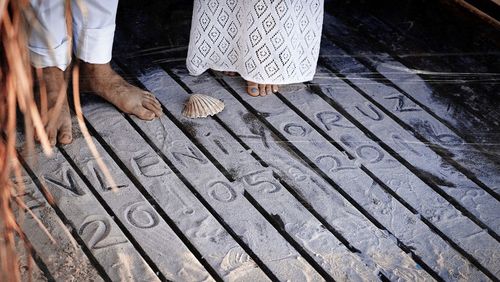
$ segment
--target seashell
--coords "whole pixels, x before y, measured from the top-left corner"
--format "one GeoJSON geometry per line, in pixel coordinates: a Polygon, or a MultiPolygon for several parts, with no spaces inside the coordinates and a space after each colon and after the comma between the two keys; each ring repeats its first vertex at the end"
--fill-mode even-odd
{"type": "Polygon", "coordinates": [[[244,267],[254,266],[254,262],[252,260],[249,255],[248,255],[241,249],[237,247],[233,247],[235,248],[230,249],[226,255],[223,259],[220,266],[225,271],[232,271],[239,268],[243,266],[244,267]]]}
{"type": "Polygon", "coordinates": [[[189,118],[203,118],[214,115],[221,112],[225,107],[224,103],[220,100],[210,96],[199,94],[192,94],[186,103],[184,108],[182,112],[183,115],[189,118]]]}

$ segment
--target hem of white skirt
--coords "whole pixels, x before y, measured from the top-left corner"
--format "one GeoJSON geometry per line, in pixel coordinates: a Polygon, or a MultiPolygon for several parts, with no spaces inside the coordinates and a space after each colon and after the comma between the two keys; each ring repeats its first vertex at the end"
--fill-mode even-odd
{"type": "Polygon", "coordinates": [[[193,71],[188,67],[189,74],[193,76],[198,76],[204,73],[208,70],[210,69],[215,71],[224,72],[233,72],[237,73],[246,81],[255,82],[253,83],[262,84],[283,85],[295,84],[300,83],[311,81],[314,79],[314,74],[308,77],[298,78],[289,80],[275,81],[269,80],[271,81],[258,80],[252,79],[254,78],[249,78],[245,75],[241,75],[239,71],[234,69],[220,69],[212,67],[204,69],[203,71],[199,71],[195,72],[193,71]]]}

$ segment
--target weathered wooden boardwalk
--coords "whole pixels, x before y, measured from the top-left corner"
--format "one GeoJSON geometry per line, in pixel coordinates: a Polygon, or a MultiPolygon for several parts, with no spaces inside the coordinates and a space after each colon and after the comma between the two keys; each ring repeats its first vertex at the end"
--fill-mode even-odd
{"type": "MultiPolygon", "coordinates": [[[[83,98],[84,117],[99,152],[119,188],[111,190],[75,123],[75,141],[69,145],[56,147],[54,158],[39,157],[36,163],[24,166],[26,193],[20,196],[57,241],[54,245],[28,214],[23,227],[33,250],[36,280],[77,281],[126,280],[149,281],[323,281],[498,281],[500,274],[500,110],[500,35],[469,18],[462,25],[473,25],[469,30],[425,14],[390,13],[386,9],[343,4],[339,1],[327,1],[321,56],[314,82],[286,86],[276,95],[257,99],[244,94],[244,80],[212,72],[196,77],[189,76],[184,65],[191,11],[188,1],[151,1],[139,8],[122,0],[115,42],[114,67],[133,83],[154,93],[163,104],[165,116],[149,123],[123,114],[103,101],[88,95],[83,98]],[[191,120],[180,115],[184,102],[191,93],[207,93],[224,101],[227,109],[213,118],[191,120]],[[448,31],[436,32],[431,25],[440,24],[448,31]],[[459,37],[470,36],[475,43],[464,43],[459,37]],[[55,204],[50,206],[46,192],[50,192],[55,204]]],[[[436,3],[437,12],[453,13],[436,3]]]]}

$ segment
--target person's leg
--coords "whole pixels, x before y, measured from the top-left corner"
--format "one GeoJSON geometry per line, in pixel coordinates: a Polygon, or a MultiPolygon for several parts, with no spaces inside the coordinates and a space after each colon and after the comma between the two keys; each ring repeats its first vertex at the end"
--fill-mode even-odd
{"type": "Polygon", "coordinates": [[[48,115],[46,129],[50,143],[54,145],[58,142],[66,145],[72,141],[71,122],[71,117],[68,105],[66,93],[66,83],[64,77],[64,72],[71,62],[70,38],[67,33],[66,29],[64,0],[31,0],[31,5],[35,14],[36,19],[31,19],[30,23],[29,46],[31,63],[36,68],[42,69],[42,77],[40,79],[44,80],[47,92],[48,108],[48,115]],[[56,108],[56,102],[59,97],[62,102],[60,110],[56,108]]]}
{"type": "Polygon", "coordinates": [[[128,83],[111,68],[110,64],[115,27],[115,22],[118,0],[72,0],[72,7],[75,50],[74,50],[76,57],[80,60],[81,74],[81,82],[82,90],[97,94],[114,105],[122,111],[126,113],[135,115],[139,118],[149,120],[162,115],[161,105],[153,95],[134,86],[128,83]]]}

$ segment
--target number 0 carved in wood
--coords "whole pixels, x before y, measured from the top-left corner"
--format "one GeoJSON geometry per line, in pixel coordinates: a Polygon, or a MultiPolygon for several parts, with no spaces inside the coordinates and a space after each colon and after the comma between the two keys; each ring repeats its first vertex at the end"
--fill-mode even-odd
{"type": "Polygon", "coordinates": [[[159,224],[159,218],[157,214],[147,205],[143,202],[138,202],[130,205],[125,209],[125,215],[128,221],[134,226],[138,228],[145,229],[153,228],[159,224]]]}
{"type": "Polygon", "coordinates": [[[351,165],[345,166],[343,165],[339,157],[331,155],[324,155],[317,157],[315,161],[319,166],[324,168],[324,169],[328,170],[332,173],[337,172],[343,170],[349,170],[356,169],[359,167],[353,166],[349,166],[351,165]]]}
{"type": "Polygon", "coordinates": [[[218,201],[227,203],[230,202],[234,201],[236,198],[236,193],[232,187],[227,183],[222,181],[218,181],[211,183],[209,186],[209,191],[208,193],[210,197],[218,201]]]}

